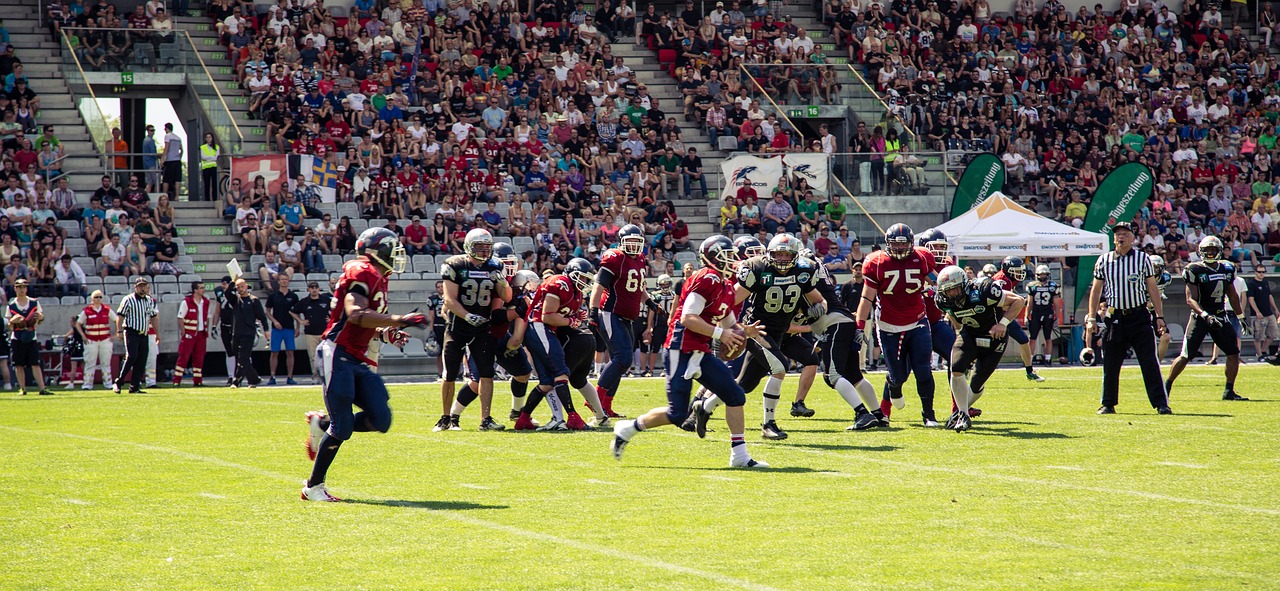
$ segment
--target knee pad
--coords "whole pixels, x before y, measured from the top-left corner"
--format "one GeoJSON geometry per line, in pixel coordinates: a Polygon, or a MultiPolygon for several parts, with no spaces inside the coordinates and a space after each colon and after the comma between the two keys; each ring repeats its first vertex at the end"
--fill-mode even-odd
{"type": "Polygon", "coordinates": [[[822,375],[824,380],[828,387],[834,388],[835,384],[839,377],[830,371],[824,371],[822,375]]]}
{"type": "Polygon", "coordinates": [[[371,425],[377,432],[386,433],[388,432],[392,422],[392,412],[390,408],[386,408],[384,412],[373,413],[371,419],[371,425]]]}

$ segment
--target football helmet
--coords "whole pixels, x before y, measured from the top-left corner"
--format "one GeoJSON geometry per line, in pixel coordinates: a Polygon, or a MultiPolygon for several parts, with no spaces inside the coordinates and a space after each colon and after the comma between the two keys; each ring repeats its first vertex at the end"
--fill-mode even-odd
{"type": "Polygon", "coordinates": [[[1200,256],[1205,262],[1215,262],[1220,260],[1223,250],[1223,244],[1220,239],[1215,236],[1206,236],[1200,242],[1198,248],[1200,256]]]}
{"type": "Polygon", "coordinates": [[[753,257],[762,255],[766,253],[765,247],[759,240],[752,236],[741,236],[736,239],[733,242],[741,261],[753,257]]]}
{"type": "Polygon", "coordinates": [[[594,282],[595,274],[595,269],[593,264],[585,259],[575,257],[568,262],[565,267],[564,274],[569,277],[579,291],[585,294],[594,282]]]}
{"type": "Polygon", "coordinates": [[[620,229],[618,234],[620,247],[624,254],[631,256],[638,256],[642,254],[645,246],[645,238],[643,230],[640,227],[633,224],[627,224],[620,229]]]}
{"type": "Polygon", "coordinates": [[[911,255],[914,245],[914,236],[912,231],[906,224],[898,223],[890,227],[885,233],[886,250],[891,257],[899,259],[904,259],[911,255]]]}
{"type": "Polygon", "coordinates": [[[1008,256],[1002,262],[1000,268],[1006,275],[1015,281],[1020,282],[1024,280],[1026,276],[1026,268],[1022,258],[1015,256],[1008,256]]]}
{"type": "Polygon", "coordinates": [[[732,275],[736,271],[738,264],[737,253],[732,241],[726,236],[717,234],[705,239],[699,247],[699,258],[703,265],[713,270],[718,274],[722,276],[732,275]]]}
{"type": "Polygon", "coordinates": [[[1049,267],[1046,265],[1038,265],[1035,270],[1037,280],[1043,282],[1047,282],[1050,278],[1051,273],[1049,267]]]}
{"type": "Polygon", "coordinates": [[[997,271],[996,265],[988,263],[983,266],[982,271],[982,275],[988,277],[994,276],[997,271]]]}
{"type": "Polygon", "coordinates": [[[513,246],[504,242],[497,242],[493,244],[492,255],[502,263],[505,277],[510,281],[520,269],[521,265],[521,260],[515,251],[513,246]]]}
{"type": "Polygon", "coordinates": [[[793,266],[798,258],[803,247],[802,243],[792,235],[784,233],[775,236],[769,243],[767,249],[767,256],[773,266],[781,272],[786,272],[793,266]]]}
{"type": "Polygon", "coordinates": [[[944,268],[937,276],[936,292],[947,306],[953,306],[963,302],[965,295],[965,288],[968,282],[967,275],[962,268],[953,265],[944,268]]]}
{"type": "Polygon", "coordinates": [[[516,271],[510,282],[513,288],[522,292],[531,293],[540,285],[541,279],[536,272],[528,270],[520,270],[516,271]]]}
{"type": "Polygon", "coordinates": [[[493,253],[494,243],[492,235],[486,230],[477,228],[470,231],[465,236],[463,248],[465,253],[471,258],[477,262],[483,263],[489,260],[493,253]]]}
{"type": "Polygon", "coordinates": [[[945,234],[936,229],[928,229],[918,236],[916,245],[927,248],[936,258],[946,257],[949,251],[949,246],[945,234]]]}
{"type": "Polygon", "coordinates": [[[404,248],[395,232],[384,227],[371,227],[362,232],[357,239],[355,248],[356,252],[365,255],[372,261],[386,270],[395,273],[400,273],[404,271],[408,258],[404,248]]]}
{"type": "Polygon", "coordinates": [[[668,274],[661,274],[656,278],[656,283],[659,290],[663,292],[669,292],[673,286],[673,280],[668,274]]]}
{"type": "Polygon", "coordinates": [[[1166,264],[1164,259],[1162,256],[1155,254],[1150,254],[1150,259],[1156,274],[1159,275],[1163,272],[1166,264]]]}

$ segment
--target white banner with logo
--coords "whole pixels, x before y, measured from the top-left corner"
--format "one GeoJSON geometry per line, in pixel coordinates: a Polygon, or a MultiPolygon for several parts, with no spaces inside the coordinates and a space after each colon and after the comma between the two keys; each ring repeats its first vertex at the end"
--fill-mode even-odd
{"type": "Polygon", "coordinates": [[[823,153],[789,153],[782,157],[794,180],[804,179],[810,188],[825,195],[829,195],[828,186],[829,176],[828,172],[829,156],[823,153]]]}
{"type": "Polygon", "coordinates": [[[722,177],[725,181],[725,195],[737,195],[739,188],[749,183],[755,190],[757,195],[761,200],[768,199],[773,189],[777,186],[779,178],[783,175],[783,160],[779,157],[762,157],[750,155],[740,155],[727,159],[721,163],[722,177]]]}

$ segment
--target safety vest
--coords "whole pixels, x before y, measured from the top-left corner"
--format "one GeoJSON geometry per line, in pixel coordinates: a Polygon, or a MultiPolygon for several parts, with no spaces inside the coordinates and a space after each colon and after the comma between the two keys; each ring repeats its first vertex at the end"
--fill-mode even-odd
{"type": "Polygon", "coordinates": [[[200,148],[201,154],[201,160],[200,167],[202,170],[216,167],[217,165],[218,148],[215,146],[210,146],[207,144],[201,144],[200,148]]]}
{"type": "Polygon", "coordinates": [[[95,311],[93,306],[86,306],[83,311],[85,316],[85,320],[84,331],[88,340],[98,342],[110,339],[111,334],[110,321],[111,309],[106,306],[101,306],[99,310],[95,311]]]}
{"type": "Polygon", "coordinates": [[[884,159],[887,163],[892,163],[897,157],[900,150],[900,140],[886,140],[885,145],[885,151],[886,153],[884,159]]]}
{"type": "Polygon", "coordinates": [[[207,317],[205,313],[207,309],[208,303],[207,298],[201,298],[198,302],[190,295],[185,298],[183,303],[184,313],[181,319],[184,333],[191,332],[197,332],[201,330],[207,330],[208,328],[205,324],[207,317]]]}

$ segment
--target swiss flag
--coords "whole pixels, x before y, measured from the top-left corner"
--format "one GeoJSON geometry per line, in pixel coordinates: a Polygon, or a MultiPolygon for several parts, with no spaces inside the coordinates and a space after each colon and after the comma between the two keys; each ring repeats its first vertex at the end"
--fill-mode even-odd
{"type": "Polygon", "coordinates": [[[242,190],[249,191],[254,185],[257,178],[262,177],[267,187],[269,193],[274,194],[288,182],[288,161],[286,155],[260,155],[236,157],[232,159],[231,178],[240,180],[242,190]]]}

